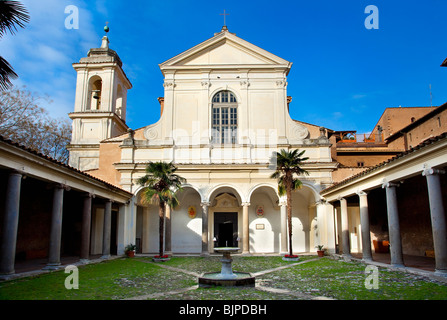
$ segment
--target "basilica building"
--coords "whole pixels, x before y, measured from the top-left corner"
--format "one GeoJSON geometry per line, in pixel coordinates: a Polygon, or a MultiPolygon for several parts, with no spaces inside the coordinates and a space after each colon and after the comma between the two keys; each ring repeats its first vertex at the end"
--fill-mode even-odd
{"type": "Polygon", "coordinates": [[[320,191],[332,183],[332,171],[337,167],[331,156],[330,142],[325,128],[292,119],[289,114],[290,98],[287,94],[287,77],[292,67],[291,63],[240,38],[224,28],[209,39],[158,65],[164,77],[164,98],[159,98],[161,115],[158,122],[133,130],[126,126],[126,97],[132,86],[125,74],[118,54],[110,49],[107,36],[103,38],[101,48],[89,50],[88,56],[73,65],[78,74],[75,111],[69,115],[73,121],[73,138],[70,147],[70,165],[135,194],[135,222],[132,226],[141,252],[146,253],[158,252],[158,207],[145,203],[141,198],[141,188],[135,181],[143,175],[148,161],[173,161],[179,169],[178,173],[187,179],[179,198],[180,206],[169,210],[166,223],[167,251],[175,253],[211,253],[214,246],[239,246],[244,253],[278,253],[287,251],[285,200],[278,196],[276,180],[269,178],[275,165],[271,160],[272,154],[283,149],[301,149],[309,159],[303,166],[310,174],[300,178],[305,186],[293,195],[293,221],[294,247],[298,251],[314,251],[316,245],[323,241],[321,231],[325,207],[320,206],[320,191]]]}

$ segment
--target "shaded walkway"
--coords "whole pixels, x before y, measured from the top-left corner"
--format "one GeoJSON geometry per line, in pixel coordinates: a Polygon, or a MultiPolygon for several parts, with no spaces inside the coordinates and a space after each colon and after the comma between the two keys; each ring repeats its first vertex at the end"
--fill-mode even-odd
{"type": "MultiPolygon", "coordinates": [[[[430,257],[421,256],[405,255],[404,253],[403,258],[404,264],[406,267],[419,269],[427,271],[434,272],[435,270],[435,259],[430,257]]],[[[391,259],[389,253],[372,253],[374,263],[375,262],[386,264],[390,264],[391,259]]],[[[357,259],[362,259],[362,253],[351,253],[352,256],[357,259]]]]}

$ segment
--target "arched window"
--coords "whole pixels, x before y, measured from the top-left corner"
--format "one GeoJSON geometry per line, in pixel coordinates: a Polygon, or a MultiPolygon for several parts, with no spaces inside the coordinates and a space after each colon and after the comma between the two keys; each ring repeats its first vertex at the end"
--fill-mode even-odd
{"type": "Polygon", "coordinates": [[[102,83],[102,79],[98,76],[94,76],[90,79],[89,84],[89,99],[87,104],[86,107],[87,110],[99,110],[101,106],[102,83]]]}
{"type": "Polygon", "coordinates": [[[212,103],[212,143],[229,143],[233,144],[237,143],[237,101],[235,95],[229,91],[220,91],[213,96],[212,103]]]}
{"type": "Polygon", "coordinates": [[[123,116],[123,91],[120,85],[118,85],[117,90],[117,96],[115,106],[115,112],[121,119],[123,116]]]}

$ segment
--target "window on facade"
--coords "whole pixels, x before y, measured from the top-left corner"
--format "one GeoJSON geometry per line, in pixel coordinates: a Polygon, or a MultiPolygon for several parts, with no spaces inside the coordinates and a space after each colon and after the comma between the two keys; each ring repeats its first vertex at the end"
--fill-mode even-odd
{"type": "Polygon", "coordinates": [[[212,143],[234,144],[237,143],[237,103],[235,95],[229,91],[220,91],[213,97],[212,102],[212,143]]]}
{"type": "Polygon", "coordinates": [[[364,167],[364,162],[357,162],[357,167],[364,167]]]}

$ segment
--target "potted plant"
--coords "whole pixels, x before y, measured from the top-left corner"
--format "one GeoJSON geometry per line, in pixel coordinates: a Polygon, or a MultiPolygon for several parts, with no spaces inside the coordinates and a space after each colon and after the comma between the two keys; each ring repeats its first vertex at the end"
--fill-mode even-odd
{"type": "Polygon", "coordinates": [[[156,255],[151,259],[155,262],[162,262],[169,261],[170,259],[169,255],[165,254],[163,255],[156,255]]]}
{"type": "Polygon", "coordinates": [[[285,254],[283,258],[282,259],[282,260],[287,261],[299,261],[299,256],[297,255],[291,254],[293,255],[287,254],[285,254]]]}
{"type": "Polygon", "coordinates": [[[125,251],[126,255],[129,257],[134,257],[135,255],[136,249],[136,245],[132,244],[130,244],[126,246],[125,251]]]}
{"type": "Polygon", "coordinates": [[[319,257],[323,257],[324,255],[324,251],[323,247],[325,246],[321,245],[317,245],[316,248],[318,249],[317,252],[317,253],[319,257]]]}

